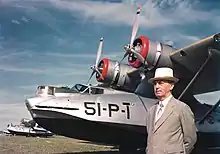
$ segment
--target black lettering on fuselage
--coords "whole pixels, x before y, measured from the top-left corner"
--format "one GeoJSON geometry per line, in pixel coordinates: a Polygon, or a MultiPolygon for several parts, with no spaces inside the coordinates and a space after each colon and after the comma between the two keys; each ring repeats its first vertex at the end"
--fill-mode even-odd
{"type": "Polygon", "coordinates": [[[101,108],[100,103],[97,103],[98,111],[98,116],[101,116],[101,108]]]}
{"type": "Polygon", "coordinates": [[[127,114],[127,119],[130,119],[130,107],[129,109],[130,103],[123,102],[122,104],[126,106],[127,114]]]}
{"type": "Polygon", "coordinates": [[[98,116],[102,116],[102,111],[108,111],[109,117],[113,117],[113,112],[117,113],[118,114],[123,114],[123,115],[125,114],[127,119],[130,119],[131,117],[130,110],[130,106],[131,104],[127,102],[123,102],[122,105],[124,106],[119,106],[118,104],[114,104],[110,103],[107,108],[102,107],[102,104],[101,103],[89,102],[84,102],[85,112],[88,115],[93,115],[97,114],[98,116]]]}
{"type": "Polygon", "coordinates": [[[95,115],[96,111],[94,106],[95,104],[95,102],[84,102],[84,107],[86,108],[85,113],[88,115],[95,115]]]}
{"type": "Polygon", "coordinates": [[[112,117],[112,112],[114,111],[115,112],[119,111],[119,106],[116,104],[108,104],[109,116],[110,117],[112,117]]]}

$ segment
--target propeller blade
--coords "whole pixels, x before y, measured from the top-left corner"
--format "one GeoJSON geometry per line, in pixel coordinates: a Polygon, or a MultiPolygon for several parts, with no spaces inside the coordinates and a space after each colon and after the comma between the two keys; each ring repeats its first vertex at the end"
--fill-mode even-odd
{"type": "Polygon", "coordinates": [[[123,48],[127,51],[126,52],[124,55],[124,56],[119,63],[121,63],[128,54],[130,54],[131,49],[135,38],[139,27],[139,21],[140,9],[140,5],[137,10],[135,21],[133,25],[132,32],[131,41],[130,39],[130,44],[127,45],[123,48]]]}
{"type": "MultiPolygon", "coordinates": [[[[88,84],[95,73],[96,71],[99,75],[102,73],[99,72],[98,68],[98,64],[100,60],[102,52],[103,41],[103,37],[101,37],[100,40],[99,47],[97,53],[96,61],[95,65],[91,66],[91,68],[93,71],[87,82],[87,84],[88,84]]],[[[103,78],[102,75],[101,76],[101,78],[103,78]]]]}
{"type": "Polygon", "coordinates": [[[98,67],[98,63],[100,59],[102,52],[103,40],[103,36],[100,40],[99,47],[97,53],[96,61],[95,66],[98,67]]]}
{"type": "Polygon", "coordinates": [[[119,63],[120,65],[121,63],[124,59],[129,53],[130,52],[126,51],[123,57],[119,63]]]}
{"type": "Polygon", "coordinates": [[[96,71],[94,69],[92,73],[92,75],[91,73],[89,80],[88,78],[87,85],[89,83],[92,77],[96,71]]]}
{"type": "Polygon", "coordinates": [[[140,5],[137,10],[136,17],[133,25],[132,34],[130,42],[130,48],[132,46],[137,33],[139,27],[139,23],[140,9],[140,5]]]}

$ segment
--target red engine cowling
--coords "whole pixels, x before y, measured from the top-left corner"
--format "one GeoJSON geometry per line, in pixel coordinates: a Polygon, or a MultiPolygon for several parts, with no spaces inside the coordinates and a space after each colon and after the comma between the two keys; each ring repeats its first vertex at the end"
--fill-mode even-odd
{"type": "Polygon", "coordinates": [[[99,63],[98,66],[98,68],[99,70],[102,75],[103,78],[101,78],[101,77],[97,72],[96,75],[96,80],[99,82],[106,82],[104,83],[111,82],[113,79],[114,81],[114,76],[116,72],[114,71],[116,71],[115,68],[116,62],[111,60],[107,58],[102,59],[99,63]]]}
{"type": "MultiPolygon", "coordinates": [[[[140,36],[139,38],[135,39],[134,43],[133,44],[134,47],[137,47],[138,43],[142,46],[141,47],[139,51],[138,51],[143,58],[147,57],[149,49],[149,40],[148,38],[144,36],[140,36]]],[[[141,66],[141,61],[134,56],[133,54],[129,54],[128,59],[129,64],[133,67],[138,68],[141,66]]]]}
{"type": "Polygon", "coordinates": [[[141,66],[145,65],[145,67],[151,67],[159,64],[160,65],[165,66],[169,65],[168,66],[172,65],[170,60],[169,55],[173,50],[175,50],[174,48],[168,45],[153,41],[144,36],[141,36],[136,39],[135,40],[133,44],[134,47],[136,52],[137,52],[145,59],[146,63],[144,64],[132,53],[129,54],[128,59],[129,64],[133,67],[136,68],[143,67],[141,66]],[[160,54],[160,58],[158,58],[158,54],[160,54]]]}

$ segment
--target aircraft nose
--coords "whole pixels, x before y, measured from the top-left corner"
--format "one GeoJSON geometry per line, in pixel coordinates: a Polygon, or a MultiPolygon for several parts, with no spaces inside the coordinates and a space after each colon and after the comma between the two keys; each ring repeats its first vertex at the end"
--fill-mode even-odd
{"type": "Polygon", "coordinates": [[[31,100],[30,102],[29,99],[25,99],[25,105],[31,116],[33,117],[32,109],[34,106],[34,105],[31,100]]]}
{"type": "Polygon", "coordinates": [[[38,98],[35,97],[33,98],[26,98],[25,100],[25,104],[27,108],[29,111],[33,108],[36,106],[34,105],[40,104],[38,103],[42,102],[42,99],[37,97],[38,98]]]}
{"type": "Polygon", "coordinates": [[[25,104],[28,110],[29,110],[33,107],[32,106],[29,102],[28,99],[25,99],[25,104]]]}

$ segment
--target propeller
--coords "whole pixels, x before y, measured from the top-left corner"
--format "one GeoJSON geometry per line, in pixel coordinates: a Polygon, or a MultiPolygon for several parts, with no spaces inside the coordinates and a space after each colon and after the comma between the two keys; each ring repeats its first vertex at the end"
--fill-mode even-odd
{"type": "Polygon", "coordinates": [[[95,65],[94,65],[90,67],[93,71],[88,80],[87,83],[88,84],[95,73],[98,73],[100,77],[104,80],[104,79],[99,69],[98,65],[101,57],[103,45],[103,37],[101,37],[100,40],[99,47],[97,53],[96,61],[95,65]]]}
{"type": "Polygon", "coordinates": [[[124,48],[126,51],[123,57],[120,62],[121,63],[127,55],[135,52],[133,45],[134,41],[135,38],[139,27],[139,23],[140,9],[140,5],[137,10],[136,17],[133,25],[131,38],[130,43],[131,44],[126,45],[124,48]]]}

